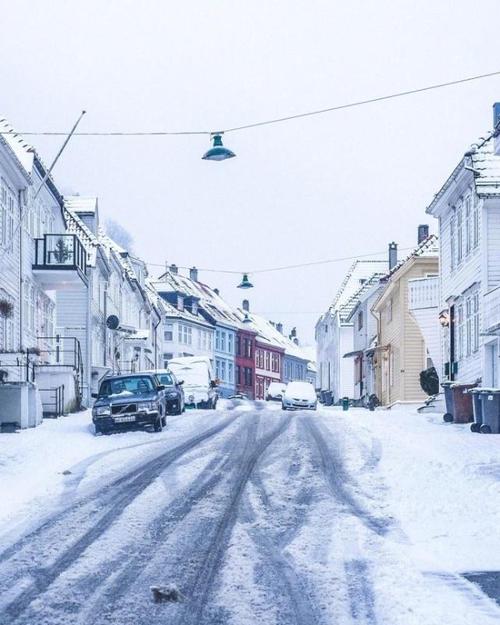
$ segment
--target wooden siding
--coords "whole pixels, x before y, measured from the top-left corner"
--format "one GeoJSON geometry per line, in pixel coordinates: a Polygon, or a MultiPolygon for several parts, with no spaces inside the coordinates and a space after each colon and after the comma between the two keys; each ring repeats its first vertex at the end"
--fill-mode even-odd
{"type": "Polygon", "coordinates": [[[426,347],[418,325],[408,310],[408,280],[423,277],[430,273],[438,273],[438,257],[418,257],[408,262],[408,268],[391,279],[374,308],[379,317],[380,325],[379,346],[388,348],[379,351],[376,358],[375,373],[378,394],[384,406],[399,401],[408,402],[425,400],[426,394],[421,390],[419,375],[426,365],[426,347]],[[392,299],[392,320],[388,319],[389,303],[392,299]]]}

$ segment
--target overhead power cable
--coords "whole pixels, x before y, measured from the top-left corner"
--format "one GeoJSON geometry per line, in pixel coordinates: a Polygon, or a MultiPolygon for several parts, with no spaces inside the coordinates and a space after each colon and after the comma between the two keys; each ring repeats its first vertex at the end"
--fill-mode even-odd
{"type": "MultiPolygon", "coordinates": [[[[252,274],[250,275],[275,272],[328,264],[345,261],[358,259],[385,254],[387,250],[381,251],[350,256],[294,264],[246,271],[195,267],[199,271],[226,274],[235,274],[240,275],[243,273],[252,274]]],[[[164,264],[148,262],[144,261],[147,266],[154,267],[161,267],[166,270],[167,266],[164,264]]],[[[410,247],[398,248],[399,251],[406,251],[414,249],[415,246],[410,247]]],[[[189,270],[193,267],[187,267],[175,265],[177,269],[189,270]]]]}
{"type": "MultiPolygon", "coordinates": [[[[325,114],[331,112],[365,105],[434,90],[484,79],[500,75],[500,71],[471,76],[455,80],[430,85],[376,97],[369,98],[315,110],[251,123],[232,127],[216,131],[220,134],[245,130],[266,125],[281,123],[307,117],[325,114]]],[[[171,136],[194,135],[212,135],[215,131],[205,130],[168,131],[159,130],[157,131],[92,131],[74,132],[78,136],[109,136],[113,137],[128,136],[171,136]]],[[[67,131],[28,131],[22,132],[4,131],[0,133],[4,135],[13,134],[19,134],[27,136],[61,136],[66,135],[67,131]]]]}

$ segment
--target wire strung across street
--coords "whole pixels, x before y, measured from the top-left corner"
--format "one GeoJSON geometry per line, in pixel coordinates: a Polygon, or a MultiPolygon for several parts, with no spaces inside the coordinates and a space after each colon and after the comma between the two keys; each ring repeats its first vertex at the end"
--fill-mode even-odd
{"type": "MultiPolygon", "coordinates": [[[[244,273],[253,275],[258,274],[275,272],[295,269],[328,264],[350,260],[355,260],[363,258],[385,254],[386,250],[374,252],[330,259],[280,266],[246,271],[197,267],[199,271],[215,273],[223,273],[227,274],[240,275],[244,273]]],[[[147,266],[167,268],[165,264],[143,261],[147,266]]],[[[408,251],[414,249],[414,246],[399,248],[399,251],[408,251]]],[[[177,269],[189,270],[193,267],[175,265],[177,269]]]]}
{"type": "MultiPolygon", "coordinates": [[[[221,134],[240,131],[262,126],[286,122],[302,118],[320,115],[344,109],[356,107],[392,99],[466,83],[500,75],[500,71],[487,73],[458,79],[380,96],[342,104],[320,109],[267,120],[259,121],[216,131],[221,134]]],[[[215,131],[205,130],[187,130],[183,131],[91,131],[75,132],[74,135],[79,136],[163,136],[206,135],[213,135],[215,131]]],[[[3,131],[0,135],[17,134],[29,136],[60,136],[67,135],[67,131],[29,131],[25,132],[3,131]]]]}

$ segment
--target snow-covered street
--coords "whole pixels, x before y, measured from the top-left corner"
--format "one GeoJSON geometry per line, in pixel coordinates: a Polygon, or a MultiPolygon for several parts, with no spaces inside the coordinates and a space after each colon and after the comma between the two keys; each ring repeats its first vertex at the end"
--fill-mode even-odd
{"type": "Polygon", "coordinates": [[[88,412],[45,423],[39,428],[0,438],[3,480],[0,519],[0,622],[25,625],[186,623],[288,624],[489,625],[500,621],[500,607],[463,574],[499,570],[500,484],[499,437],[471,434],[466,426],[444,424],[439,415],[419,415],[414,412],[321,408],[316,412],[282,412],[280,405],[261,402],[224,402],[220,411],[192,411],[169,419],[169,427],[157,435],[141,432],[94,437],[88,412]],[[178,602],[154,603],[150,586],[174,586],[180,593],[178,602]]]}

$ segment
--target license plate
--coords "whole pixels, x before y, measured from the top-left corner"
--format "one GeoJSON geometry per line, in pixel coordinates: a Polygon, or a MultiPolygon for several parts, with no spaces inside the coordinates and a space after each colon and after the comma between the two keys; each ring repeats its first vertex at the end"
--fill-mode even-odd
{"type": "Polygon", "coordinates": [[[129,416],[115,417],[114,420],[116,423],[135,422],[136,418],[133,414],[132,416],[129,416]]]}

